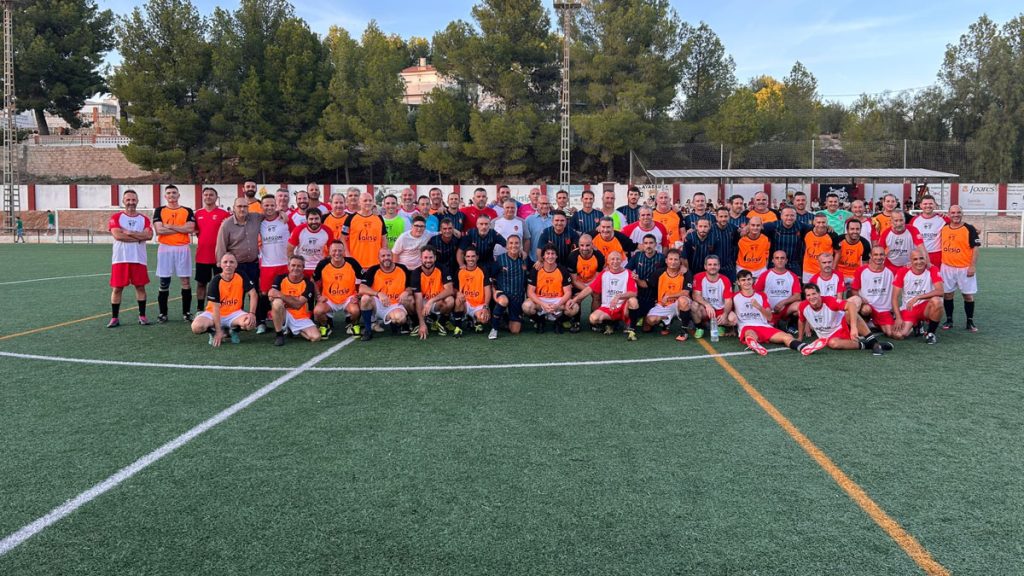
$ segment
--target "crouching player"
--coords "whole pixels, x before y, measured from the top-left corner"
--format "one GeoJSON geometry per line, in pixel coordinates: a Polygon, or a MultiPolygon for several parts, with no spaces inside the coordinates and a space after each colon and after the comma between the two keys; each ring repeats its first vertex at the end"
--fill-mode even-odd
{"type": "Polygon", "coordinates": [[[316,300],[315,286],[305,275],[306,266],[304,257],[294,254],[288,261],[288,274],[278,276],[274,281],[268,294],[271,304],[272,319],[276,333],[274,346],[284,346],[286,331],[296,335],[301,335],[312,343],[321,339],[321,333],[311,318],[314,304],[316,300]]]}
{"type": "Polygon", "coordinates": [[[929,267],[929,257],[920,251],[913,251],[911,255],[911,263],[909,267],[900,269],[893,284],[893,309],[895,320],[895,331],[899,338],[904,338],[912,333],[922,321],[928,322],[925,334],[925,343],[930,344],[937,344],[936,334],[943,311],[943,283],[939,272],[935,266],[929,267]]]}
{"type": "Polygon", "coordinates": [[[583,299],[592,294],[600,294],[602,306],[592,312],[589,319],[592,326],[604,325],[604,335],[614,334],[614,323],[621,321],[625,322],[625,332],[627,341],[637,341],[634,325],[639,318],[639,303],[637,299],[638,288],[630,272],[623,267],[624,256],[616,250],[608,253],[606,269],[598,273],[593,281],[572,299],[577,306],[583,299]]]}
{"type": "Polygon", "coordinates": [[[329,256],[319,262],[313,274],[313,280],[316,284],[318,296],[313,313],[321,335],[325,339],[333,332],[335,316],[340,312],[343,326],[345,318],[349,321],[348,332],[357,335],[360,331],[359,321],[360,317],[360,298],[358,292],[361,281],[360,275],[361,267],[354,258],[347,257],[344,243],[340,240],[333,240],[328,249],[329,256]]]}
{"type": "MultiPolygon", "coordinates": [[[[683,261],[679,249],[672,248],[665,253],[665,269],[655,273],[649,282],[650,286],[656,290],[656,301],[648,312],[643,325],[644,332],[651,332],[658,324],[662,326],[661,335],[669,335],[672,321],[677,318],[686,320],[691,311],[692,303],[690,296],[693,282],[689,272],[682,268],[683,261]]],[[[680,327],[676,340],[682,342],[688,339],[686,327],[684,322],[680,327]]]]}
{"type": "Polygon", "coordinates": [[[875,355],[881,355],[884,350],[892,350],[892,344],[888,342],[878,342],[859,313],[862,302],[859,297],[853,296],[845,300],[840,300],[832,296],[822,296],[820,288],[815,283],[808,283],[803,288],[804,301],[799,304],[799,334],[816,335],[816,341],[801,350],[802,354],[809,355],[825,346],[835,350],[856,350],[871,349],[875,355]]]}
{"type": "Polygon", "coordinates": [[[739,289],[732,297],[733,312],[736,316],[739,329],[739,339],[749,348],[758,354],[764,356],[768,353],[762,344],[769,342],[783,345],[801,353],[806,347],[815,346],[815,351],[825,345],[819,340],[812,344],[804,344],[788,333],[773,327],[769,323],[772,318],[773,312],[766,296],[762,293],[755,292],[753,275],[750,270],[742,269],[737,272],[737,284],[739,289]]]}
{"type": "Polygon", "coordinates": [[[254,314],[243,309],[243,299],[248,294],[250,310],[258,303],[258,294],[252,282],[241,273],[236,273],[238,263],[234,255],[226,252],[220,260],[221,273],[214,276],[208,285],[206,310],[198,315],[191,324],[192,333],[196,334],[209,333],[209,344],[215,347],[220,347],[225,331],[229,331],[229,337],[232,343],[236,344],[240,342],[238,332],[255,328],[256,318],[254,314]]]}
{"type": "Polygon", "coordinates": [[[572,292],[572,280],[569,272],[558,264],[558,252],[554,245],[548,244],[542,250],[542,266],[529,272],[527,280],[527,299],[523,302],[522,309],[525,315],[533,317],[537,333],[543,333],[547,321],[554,323],[554,331],[559,334],[563,332],[561,317],[574,317],[578,312],[578,306],[571,300],[572,292]]]}

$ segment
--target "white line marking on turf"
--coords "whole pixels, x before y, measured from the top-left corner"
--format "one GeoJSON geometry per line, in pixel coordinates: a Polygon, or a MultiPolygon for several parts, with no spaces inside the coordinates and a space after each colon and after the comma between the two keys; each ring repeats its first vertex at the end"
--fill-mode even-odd
{"type": "Polygon", "coordinates": [[[65,276],[33,279],[14,281],[0,282],[0,286],[12,285],[30,283],[57,280],[93,277],[104,276],[108,276],[110,272],[104,272],[104,273],[76,275],[65,276]]]}
{"type": "MultiPolygon", "coordinates": [[[[312,372],[369,372],[378,371],[384,368],[391,372],[496,370],[508,369],[623,365],[698,360],[725,357],[752,355],[752,351],[742,351],[700,355],[610,360],[574,361],[491,365],[439,366],[435,365],[374,367],[366,366],[340,367],[311,367],[306,370],[312,372]]],[[[0,357],[94,365],[110,365],[114,366],[235,371],[253,371],[257,372],[276,371],[280,372],[292,370],[292,367],[254,366],[243,366],[163,363],[71,358],[7,352],[0,351],[0,357]]],[[[768,353],[782,351],[788,348],[771,348],[768,353]]]]}
{"type": "Polygon", "coordinates": [[[42,531],[146,468],[215,426],[221,423],[289,381],[307,371],[316,364],[353,342],[353,337],[339,343],[295,368],[212,417],[196,426],[92,487],[0,541],[0,558],[4,555],[42,531]]]}

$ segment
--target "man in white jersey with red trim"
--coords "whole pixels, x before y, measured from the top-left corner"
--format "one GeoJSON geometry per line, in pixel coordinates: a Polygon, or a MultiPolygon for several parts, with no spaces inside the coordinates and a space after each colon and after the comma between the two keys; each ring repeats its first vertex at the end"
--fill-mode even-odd
{"type": "Polygon", "coordinates": [[[869,318],[886,336],[896,337],[895,320],[892,310],[892,286],[895,279],[895,272],[886,263],[885,250],[881,245],[872,246],[868,264],[858,268],[854,276],[851,287],[854,295],[858,296],[862,299],[861,315],[869,318]]]}
{"type": "Polygon", "coordinates": [[[939,268],[942,261],[941,230],[950,221],[947,217],[935,212],[937,205],[933,196],[926,194],[920,200],[921,213],[913,217],[910,222],[910,226],[914,227],[920,234],[924,247],[928,254],[930,265],[939,268]]]}
{"type": "Polygon", "coordinates": [[[845,294],[846,288],[846,281],[842,274],[834,269],[834,253],[830,252],[825,252],[818,255],[817,259],[819,263],[820,271],[812,276],[809,283],[815,284],[818,288],[821,296],[829,296],[840,298],[845,294]]]}
{"type": "Polygon", "coordinates": [[[653,220],[653,209],[647,206],[641,206],[638,211],[638,220],[624,227],[622,233],[628,237],[637,245],[641,245],[644,237],[649,234],[653,235],[656,240],[656,248],[658,253],[662,253],[669,247],[668,233],[665,227],[660,223],[653,220]]]}
{"type": "Polygon", "coordinates": [[[119,315],[123,289],[130,284],[135,288],[139,312],[138,320],[141,325],[149,325],[146,315],[146,285],[149,281],[147,265],[146,242],[153,238],[153,231],[150,219],[137,211],[138,195],[134,190],[128,189],[122,195],[123,211],[113,215],[108,222],[108,228],[113,238],[113,243],[110,285],[112,289],[110,302],[112,314],[107,327],[112,328],[120,326],[119,315]]]}
{"type": "Polygon", "coordinates": [[[878,244],[886,249],[886,258],[889,265],[898,268],[908,266],[910,262],[911,254],[915,252],[926,253],[920,233],[914,228],[906,225],[904,213],[895,210],[890,219],[892,225],[881,234],[878,244]]]}
{"type": "Polygon", "coordinates": [[[289,227],[289,231],[293,230],[306,223],[307,212],[310,207],[309,197],[307,191],[300,191],[295,194],[296,203],[296,207],[289,212],[286,217],[289,227]]]}
{"type": "Polygon", "coordinates": [[[810,283],[803,286],[804,301],[800,303],[800,319],[799,334],[817,337],[815,342],[801,350],[801,354],[808,355],[824,347],[835,350],[871,350],[874,355],[882,355],[884,351],[893,349],[890,342],[878,342],[859,313],[861,302],[859,297],[854,296],[846,300],[822,295],[817,285],[810,283]]]}
{"type": "Polygon", "coordinates": [[[621,252],[613,251],[607,255],[605,270],[599,272],[592,282],[575,296],[572,301],[577,305],[591,293],[600,293],[602,305],[591,313],[589,320],[592,326],[605,325],[604,334],[609,335],[614,333],[613,323],[621,321],[625,323],[625,333],[628,341],[636,341],[637,337],[634,328],[636,316],[639,312],[638,287],[630,271],[623,267],[624,257],[621,252]]]}
{"type": "Polygon", "coordinates": [[[943,311],[943,284],[938,268],[929,265],[929,259],[922,252],[913,252],[910,267],[901,269],[894,280],[892,300],[897,338],[905,338],[916,330],[921,322],[927,321],[928,325],[925,332],[925,343],[930,344],[937,344],[936,334],[943,311]]]}
{"type": "Polygon", "coordinates": [[[266,333],[266,322],[270,319],[271,307],[268,295],[275,278],[288,273],[288,240],[290,236],[288,224],[283,214],[278,211],[279,202],[275,197],[265,196],[261,203],[263,218],[260,223],[259,240],[259,274],[258,283],[259,299],[256,309],[256,334],[266,333]]]}
{"type": "Polygon", "coordinates": [[[710,320],[714,318],[717,325],[723,327],[735,326],[736,318],[731,309],[732,304],[733,286],[730,281],[724,274],[720,274],[721,260],[717,255],[712,254],[705,258],[705,271],[698,274],[694,277],[692,294],[694,304],[691,311],[693,321],[696,327],[695,336],[699,338],[703,336],[704,330],[709,329],[710,320]]]}
{"type": "Polygon", "coordinates": [[[817,350],[824,346],[823,342],[808,344],[801,342],[788,333],[773,327],[769,322],[772,316],[771,306],[765,294],[754,291],[754,276],[750,270],[742,269],[737,272],[737,284],[740,290],[732,295],[733,310],[737,320],[740,341],[753,351],[762,356],[767,355],[768,351],[764,348],[763,343],[772,343],[784,345],[795,351],[802,352],[807,346],[815,346],[817,350]]]}
{"type": "Polygon", "coordinates": [[[754,290],[767,296],[772,312],[770,324],[795,333],[795,326],[790,327],[790,317],[798,314],[798,304],[800,300],[800,279],[791,271],[787,268],[788,256],[784,250],[776,250],[772,257],[772,267],[760,276],[755,283],[754,290]]]}
{"type": "Polygon", "coordinates": [[[327,256],[327,248],[335,238],[329,229],[322,226],[322,215],[317,208],[308,208],[306,215],[306,223],[293,230],[288,241],[288,256],[298,255],[303,257],[305,264],[305,276],[311,280],[316,267],[323,258],[327,256]]]}

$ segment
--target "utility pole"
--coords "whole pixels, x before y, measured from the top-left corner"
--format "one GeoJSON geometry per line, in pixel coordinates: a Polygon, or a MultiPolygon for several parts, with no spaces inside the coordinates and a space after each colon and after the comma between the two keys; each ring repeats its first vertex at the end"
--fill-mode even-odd
{"type": "Polygon", "coordinates": [[[15,0],[2,0],[3,6],[4,75],[3,79],[4,105],[2,160],[2,181],[0,185],[3,189],[4,209],[7,226],[14,226],[15,219],[20,212],[20,192],[18,172],[16,105],[14,78],[14,60],[12,16],[15,0]]]}
{"type": "Polygon", "coordinates": [[[568,191],[570,180],[570,161],[571,141],[570,118],[571,105],[570,94],[570,39],[574,13],[583,3],[578,0],[555,0],[554,7],[561,17],[563,33],[561,74],[562,80],[560,94],[561,122],[560,165],[559,188],[568,191]]]}

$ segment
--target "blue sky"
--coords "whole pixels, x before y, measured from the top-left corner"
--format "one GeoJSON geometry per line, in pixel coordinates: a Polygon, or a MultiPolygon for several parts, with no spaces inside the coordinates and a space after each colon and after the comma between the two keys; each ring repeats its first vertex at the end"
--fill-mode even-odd
{"type": "MultiPolygon", "coordinates": [[[[897,0],[823,1],[789,0],[762,1],[736,0],[697,2],[671,1],[683,20],[696,24],[705,20],[720,37],[737,64],[737,76],[742,82],[761,73],[783,78],[797,59],[804,63],[817,78],[822,98],[850,103],[858,94],[919,88],[934,84],[947,44],[954,43],[983,12],[1000,24],[1024,11],[1024,3],[1007,1],[935,0],[926,3],[897,0]]],[[[414,35],[429,37],[455,19],[469,20],[473,1],[453,0],[377,0],[373,2],[345,0],[292,0],[298,14],[316,31],[324,34],[331,25],[340,25],[357,36],[372,18],[385,30],[406,37],[414,35]]],[[[122,14],[143,3],[130,0],[99,0],[99,6],[122,14]]],[[[233,9],[238,3],[194,0],[205,15],[216,6],[233,9]]]]}

